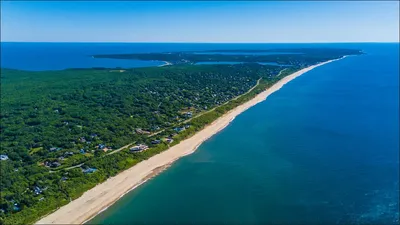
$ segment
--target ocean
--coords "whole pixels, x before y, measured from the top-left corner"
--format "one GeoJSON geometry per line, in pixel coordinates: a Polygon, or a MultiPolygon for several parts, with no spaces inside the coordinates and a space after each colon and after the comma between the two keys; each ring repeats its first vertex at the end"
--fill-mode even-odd
{"type": "MultiPolygon", "coordinates": [[[[94,54],[164,51],[280,48],[285,47],[338,47],[362,49],[366,55],[353,56],[321,66],[295,79],[273,94],[265,101],[251,108],[239,116],[226,128],[202,144],[195,153],[180,159],[165,171],[127,194],[116,203],[90,221],[89,224],[221,224],[399,224],[399,44],[381,44],[377,43],[359,44],[250,44],[98,44],[24,43],[30,47],[29,52],[18,43],[4,43],[8,47],[2,48],[1,67],[31,70],[61,69],[71,67],[92,67],[95,59],[83,62],[78,59],[94,54]],[[42,60],[32,56],[43,54],[42,60]]],[[[126,60],[112,60],[111,64],[103,65],[96,61],[95,66],[152,66],[126,60]]]]}

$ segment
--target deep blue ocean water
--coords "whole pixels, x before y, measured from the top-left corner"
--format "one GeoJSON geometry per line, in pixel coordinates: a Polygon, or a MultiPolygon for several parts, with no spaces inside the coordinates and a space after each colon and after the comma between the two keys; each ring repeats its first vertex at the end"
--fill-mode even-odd
{"type": "Polygon", "coordinates": [[[77,65],[92,67],[79,61],[83,55],[126,52],[177,51],[190,51],[232,49],[254,49],[292,47],[344,47],[361,49],[368,54],[357,56],[352,56],[317,68],[292,81],[260,103],[237,117],[228,127],[201,145],[196,152],[177,161],[167,170],[126,195],[119,201],[89,222],[99,224],[142,224],[167,223],[214,224],[218,223],[247,224],[398,224],[399,220],[399,44],[335,44],[313,45],[260,44],[244,45],[227,44],[221,45],[193,44],[69,44],[68,48],[62,44],[28,44],[32,51],[26,52],[23,47],[9,47],[4,57],[4,49],[2,44],[2,66],[22,69],[60,69],[77,65]],[[35,61],[41,45],[47,46],[42,54],[50,61],[35,61]],[[65,58],[56,57],[60,48],[71,51],[65,58]]]}

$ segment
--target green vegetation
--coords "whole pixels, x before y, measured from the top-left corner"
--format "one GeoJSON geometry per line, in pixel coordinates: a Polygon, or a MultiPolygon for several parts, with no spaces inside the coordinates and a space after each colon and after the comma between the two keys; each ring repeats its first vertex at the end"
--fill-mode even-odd
{"type": "MultiPolygon", "coordinates": [[[[1,175],[0,222],[8,224],[27,224],[31,223],[82,195],[85,191],[139,162],[159,153],[191,136],[228,111],[249,100],[285,76],[304,67],[303,64],[285,68],[276,66],[267,66],[254,63],[231,65],[190,65],[186,64],[173,66],[118,70],[106,68],[32,72],[6,69],[1,69],[1,147],[0,154],[8,156],[7,160],[0,161],[1,175]],[[145,144],[151,148],[143,152],[131,153],[127,148],[136,144],[145,144]],[[172,143],[165,142],[166,137],[174,139],[172,143]],[[94,167],[95,171],[86,170],[94,167]]],[[[328,56],[314,59],[322,62],[328,56]]],[[[315,61],[305,62],[309,64],[315,61]]]]}
{"type": "Polygon", "coordinates": [[[99,58],[133,59],[146,60],[154,60],[167,61],[173,64],[192,64],[200,62],[245,62],[249,63],[256,62],[271,62],[285,65],[308,66],[332,59],[340,58],[345,55],[353,55],[362,54],[360,50],[346,49],[314,48],[302,48],[298,49],[280,49],[258,50],[220,50],[191,52],[177,52],[155,53],[123,54],[95,55],[92,57],[99,58]]]}

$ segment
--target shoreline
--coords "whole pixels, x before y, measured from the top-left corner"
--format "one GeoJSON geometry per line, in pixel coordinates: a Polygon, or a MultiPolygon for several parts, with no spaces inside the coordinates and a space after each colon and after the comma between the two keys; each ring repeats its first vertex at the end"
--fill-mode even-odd
{"type": "Polygon", "coordinates": [[[173,64],[167,61],[161,61],[165,63],[163,64],[158,66],[158,67],[162,67],[170,65],[171,65],[173,64]]]}
{"type": "Polygon", "coordinates": [[[169,167],[175,161],[194,152],[203,142],[210,138],[229,125],[237,116],[253,106],[267,99],[268,96],[281,88],[290,81],[311,70],[322,65],[345,58],[347,56],[343,56],[342,58],[326,61],[303,69],[284,77],[270,87],[246,102],[229,111],[189,138],[182,141],[178,144],[158,154],[151,157],[147,160],[138,163],[132,167],[108,179],[104,182],[87,191],[80,197],[61,207],[52,213],[40,219],[34,224],[79,224],[86,223],[105,210],[129,192],[160,173],[169,167]]]}

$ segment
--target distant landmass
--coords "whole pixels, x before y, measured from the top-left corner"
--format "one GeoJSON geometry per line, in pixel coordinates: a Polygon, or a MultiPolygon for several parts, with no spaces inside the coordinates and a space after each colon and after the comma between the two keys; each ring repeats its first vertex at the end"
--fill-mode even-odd
{"type": "Polygon", "coordinates": [[[254,63],[274,63],[286,65],[305,66],[311,65],[320,62],[336,58],[340,58],[344,55],[355,55],[362,54],[361,50],[345,49],[319,48],[298,48],[296,49],[280,49],[258,50],[221,50],[199,51],[188,51],[174,52],[156,53],[120,54],[94,55],[94,58],[132,59],[143,60],[153,60],[166,61],[172,64],[193,64],[201,62],[231,62],[254,63]]]}

